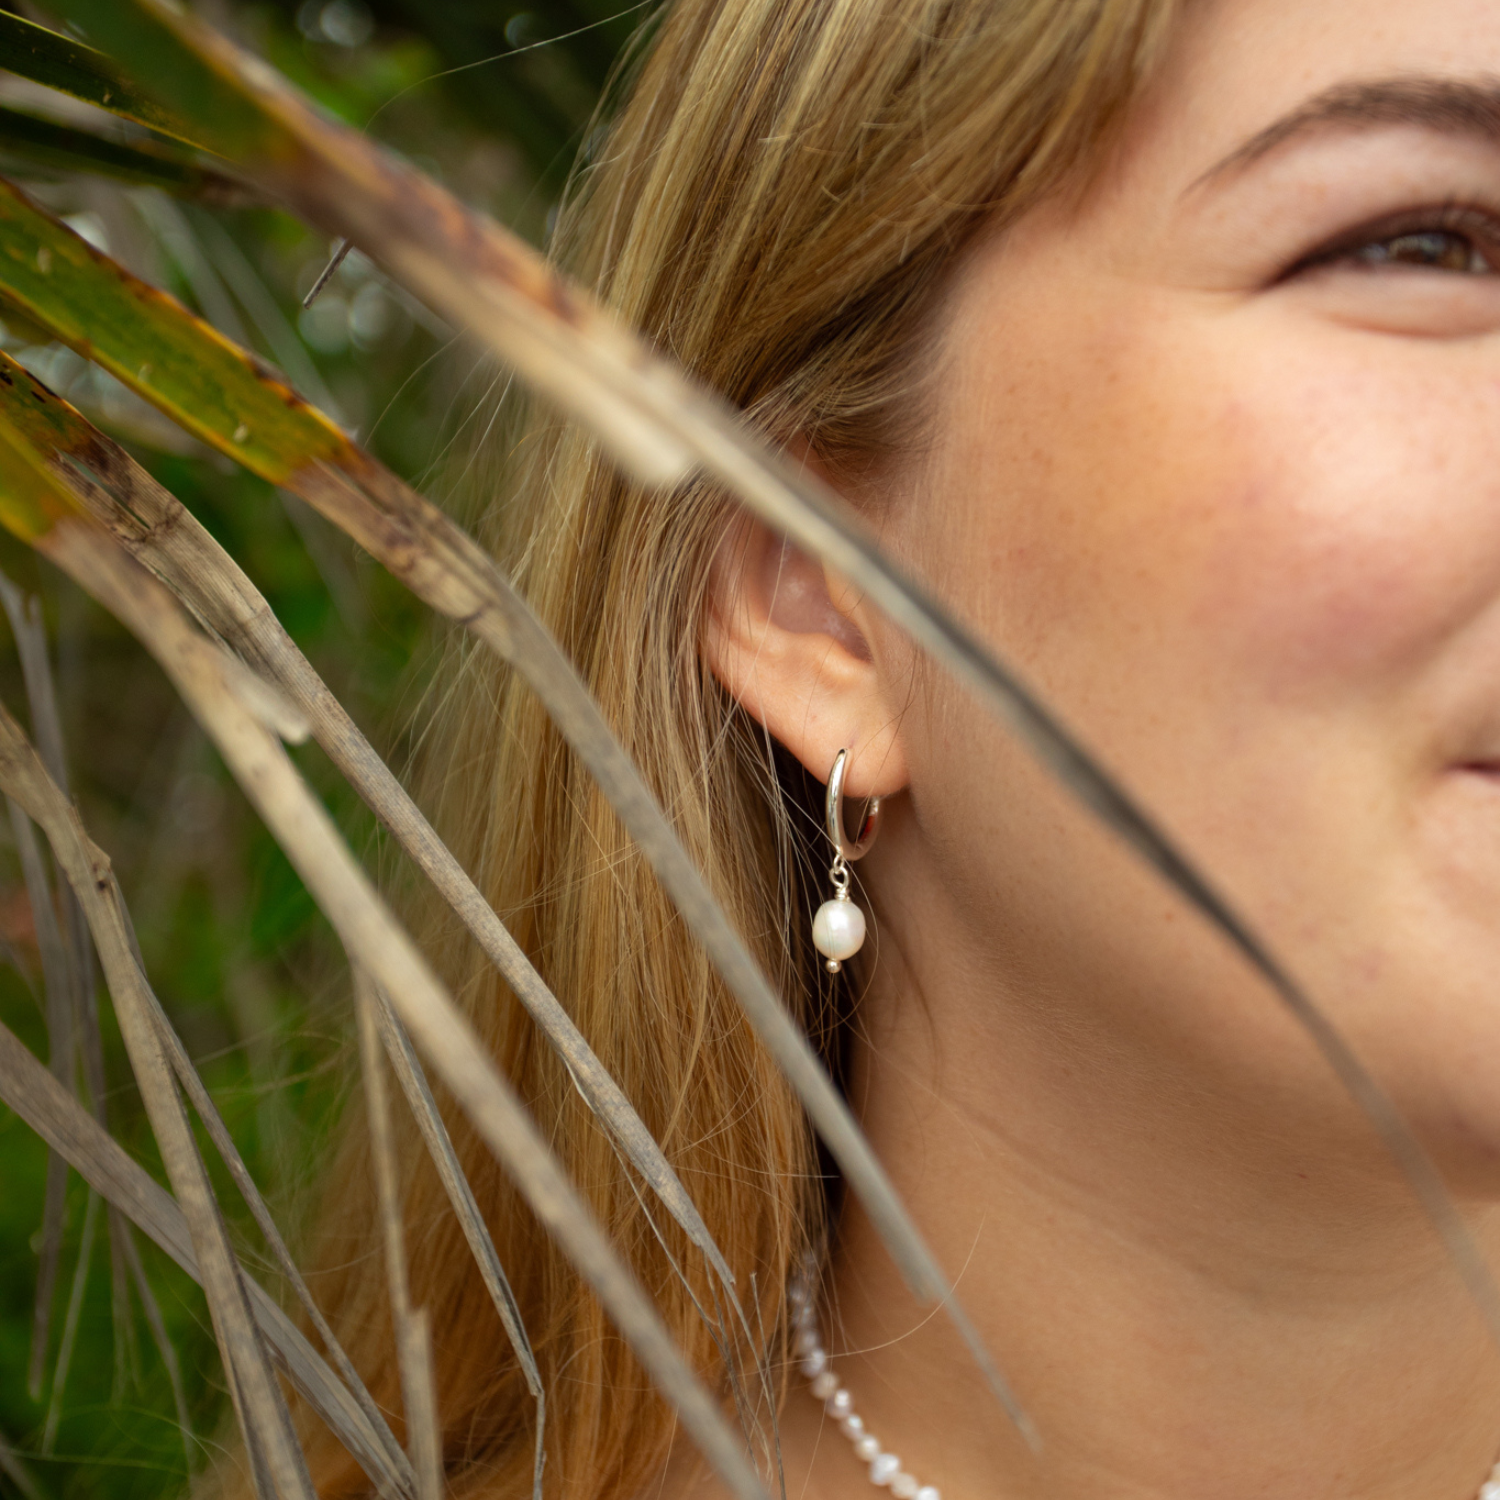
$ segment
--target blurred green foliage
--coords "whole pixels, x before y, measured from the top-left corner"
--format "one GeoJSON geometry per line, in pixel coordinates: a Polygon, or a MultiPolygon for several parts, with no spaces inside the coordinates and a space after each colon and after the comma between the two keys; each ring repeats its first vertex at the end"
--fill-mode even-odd
{"type": "MultiPolygon", "coordinates": [[[[74,793],[92,834],[116,863],[154,984],[272,1204],[290,1213],[343,1101],[347,1002],[333,939],[280,850],[260,826],[157,668],[114,621],[25,548],[0,535],[0,570],[44,603],[74,793]]],[[[259,51],[338,116],[386,141],[464,197],[540,241],[618,60],[649,8],[616,0],[535,0],[525,8],[486,0],[200,0],[202,12],[259,51]]],[[[355,253],[310,310],[299,302],[329,258],[329,243],[277,210],[211,208],[101,179],[48,173],[0,151],[0,167],[96,243],[273,362],[391,466],[439,498],[459,485],[452,457],[468,451],[502,377],[355,253]]],[[[413,600],[309,508],[201,449],[68,350],[33,342],[13,320],[2,345],[124,442],[202,520],[248,571],[331,686],[398,771],[410,753],[405,734],[437,644],[413,600]]],[[[64,1389],[54,1390],[53,1372],[77,1263],[88,1194],[74,1175],[41,1399],[27,1393],[47,1153],[22,1123],[0,1107],[0,1434],[39,1497],[155,1497],[180,1492],[188,1472],[169,1382],[135,1297],[115,1307],[102,1217],[82,1289],[76,1346],[64,1389]]],[[[198,1290],[139,1236],[145,1265],[182,1367],[199,1468],[224,1426],[222,1375],[198,1290]]],[[[8,831],[0,831],[0,1019],[46,1059],[36,932],[8,831]]],[[[150,1170],[161,1173],[106,1000],[102,1004],[111,1130],[150,1170]]],[[[372,821],[311,747],[296,755],[357,849],[378,869],[383,852],[372,821]]],[[[98,117],[1,73],[0,102],[87,127],[98,117]]],[[[25,722],[30,718],[14,650],[0,652],[0,699],[25,722]]],[[[235,1224],[253,1267],[265,1261],[247,1219],[235,1224]]],[[[26,1493],[0,1463],[0,1497],[26,1493]]],[[[45,11],[10,3],[0,8],[46,21],[45,11]]]]}

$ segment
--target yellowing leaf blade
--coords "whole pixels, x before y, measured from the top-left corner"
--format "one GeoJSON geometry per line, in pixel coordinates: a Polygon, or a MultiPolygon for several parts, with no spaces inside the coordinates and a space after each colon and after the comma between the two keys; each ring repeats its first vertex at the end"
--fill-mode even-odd
{"type": "Polygon", "coordinates": [[[222,336],[169,295],[139,280],[30,200],[20,189],[0,178],[0,298],[111,373],[191,433],[275,483],[284,483],[297,469],[321,460],[345,465],[353,459],[353,447],[333,423],[300,398],[278,374],[222,336]]]}

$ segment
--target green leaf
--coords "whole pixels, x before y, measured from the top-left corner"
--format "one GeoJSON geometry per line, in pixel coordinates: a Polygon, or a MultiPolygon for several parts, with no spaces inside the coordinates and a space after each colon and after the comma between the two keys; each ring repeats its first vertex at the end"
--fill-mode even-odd
{"type": "Polygon", "coordinates": [[[12,184],[0,179],[0,302],[7,303],[138,392],[185,429],[275,484],[283,484],[299,469],[322,460],[344,465],[355,462],[353,446],[330,420],[300,398],[276,372],[224,338],[175,299],[139,280],[38,206],[12,184]]]}
{"type": "Polygon", "coordinates": [[[0,104],[0,152],[52,171],[101,175],[139,185],[153,186],[178,195],[209,199],[224,203],[252,202],[260,196],[235,177],[204,164],[191,157],[147,141],[129,144],[0,104]]]}
{"type": "Polygon", "coordinates": [[[197,145],[197,139],[176,112],[164,107],[154,95],[142,91],[106,54],[71,38],[6,12],[0,12],[0,67],[4,69],[182,141],[197,145]]]}
{"type": "MultiPolygon", "coordinates": [[[[294,146],[293,137],[271,125],[264,112],[229,81],[233,70],[226,64],[216,65],[202,58],[153,13],[115,0],[58,0],[47,7],[79,27],[104,49],[82,48],[69,79],[84,85],[87,69],[95,72],[94,95],[88,101],[224,155],[259,154],[281,155],[294,146]],[[150,68],[145,85],[127,83],[114,57],[139,58],[150,68]],[[120,99],[128,98],[128,108],[120,108],[120,99]]],[[[64,83],[41,79],[78,97],[89,97],[64,83]]],[[[11,65],[0,50],[0,64],[11,65]]]]}

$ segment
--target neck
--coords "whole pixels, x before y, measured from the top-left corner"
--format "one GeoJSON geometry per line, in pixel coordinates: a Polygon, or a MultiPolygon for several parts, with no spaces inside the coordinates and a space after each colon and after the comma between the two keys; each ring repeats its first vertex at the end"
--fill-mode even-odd
{"type": "MultiPolygon", "coordinates": [[[[821,1321],[836,1368],[873,1434],[946,1500],[1047,1500],[1095,1494],[1168,1500],[1328,1497],[1340,1500],[1472,1500],[1500,1449],[1500,1365],[1473,1305],[1406,1189],[1335,1095],[1327,1121],[1292,1120],[1265,1099],[1238,1099],[1209,1080],[1187,1089],[1131,1055],[1128,1042],[1059,1031],[1003,988],[981,982],[955,942],[948,961],[912,966],[898,923],[886,922],[877,972],[859,1011],[864,1024],[850,1090],[873,1144],[1043,1437],[1036,1455],[1013,1432],[945,1316],[914,1304],[858,1208],[847,1206],[821,1321]]],[[[812,1495],[838,1500],[874,1493],[864,1471],[806,1393],[797,1393],[788,1416],[789,1481],[806,1454],[812,1495]]],[[[1464,1209],[1481,1241],[1500,1250],[1500,1225],[1488,1205],[1464,1209]]]]}

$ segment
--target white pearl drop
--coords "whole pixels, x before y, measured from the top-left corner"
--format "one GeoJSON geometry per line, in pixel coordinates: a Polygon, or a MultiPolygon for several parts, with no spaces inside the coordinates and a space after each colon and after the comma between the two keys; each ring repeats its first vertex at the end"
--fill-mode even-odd
{"type": "Polygon", "coordinates": [[[893,1496],[898,1500],[914,1500],[919,1488],[918,1483],[912,1475],[903,1471],[897,1474],[890,1482],[889,1487],[893,1496]]]}
{"type": "Polygon", "coordinates": [[[864,1434],[865,1430],[863,1419],[856,1414],[851,1413],[841,1421],[841,1428],[845,1435],[852,1440],[859,1438],[864,1434]]]}
{"type": "Polygon", "coordinates": [[[826,1370],[811,1382],[810,1387],[813,1396],[817,1399],[826,1401],[834,1395],[838,1388],[837,1379],[831,1370],[826,1370]]]}
{"type": "Polygon", "coordinates": [[[1500,1483],[1490,1479],[1480,1488],[1478,1500],[1500,1500],[1500,1483]]]}
{"type": "Polygon", "coordinates": [[[880,1448],[876,1439],[868,1433],[861,1436],[854,1441],[853,1447],[856,1457],[865,1462],[872,1462],[880,1455],[880,1448]]]}
{"type": "Polygon", "coordinates": [[[864,913],[852,900],[827,900],[819,907],[813,922],[813,940],[815,948],[827,958],[840,962],[855,955],[863,945],[866,929],[864,913]]]}
{"type": "Polygon", "coordinates": [[[879,1453],[871,1463],[869,1476],[874,1485],[887,1486],[900,1470],[900,1460],[892,1453],[879,1453]]]}
{"type": "Polygon", "coordinates": [[[815,1347],[804,1356],[801,1366],[803,1375],[810,1380],[822,1374],[826,1367],[828,1361],[826,1352],[820,1347],[815,1347]]]}
{"type": "Polygon", "coordinates": [[[841,1420],[851,1415],[853,1410],[851,1394],[845,1389],[840,1388],[835,1390],[833,1394],[827,1399],[826,1411],[837,1420],[841,1420]]]}
{"type": "Polygon", "coordinates": [[[940,1490],[934,1486],[922,1486],[917,1492],[913,1500],[941,1500],[940,1490]]]}

